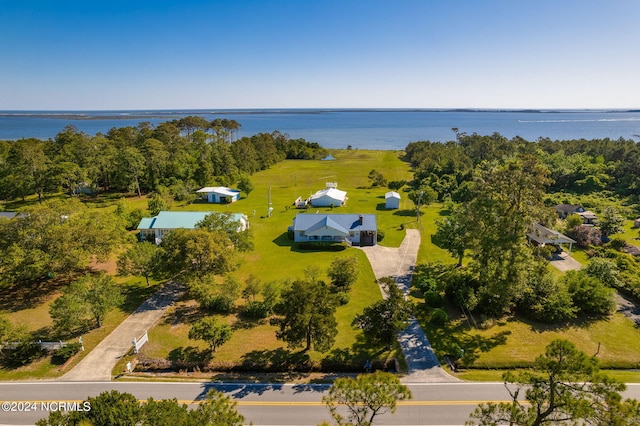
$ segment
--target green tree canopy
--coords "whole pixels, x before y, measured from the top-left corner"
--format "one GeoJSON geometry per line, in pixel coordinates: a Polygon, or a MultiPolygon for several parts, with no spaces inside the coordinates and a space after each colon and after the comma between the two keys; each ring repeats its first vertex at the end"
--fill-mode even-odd
{"type": "Polygon", "coordinates": [[[73,198],[63,201],[57,200],[47,201],[24,210],[24,214],[7,221],[0,222],[0,278],[5,284],[28,283],[50,275],[61,273],[68,275],[87,269],[93,256],[104,259],[121,243],[126,239],[127,235],[122,221],[112,212],[87,208],[78,200],[73,198]]]}
{"type": "Polygon", "coordinates": [[[111,276],[102,273],[96,276],[87,275],[75,281],[63,290],[63,295],[54,301],[50,307],[49,312],[53,320],[54,326],[61,333],[72,333],[81,329],[93,320],[97,328],[101,327],[106,314],[113,308],[123,303],[124,299],[119,289],[115,284],[111,276]]]}
{"type": "Polygon", "coordinates": [[[202,319],[192,325],[188,335],[189,339],[205,341],[208,345],[211,352],[215,352],[217,348],[227,342],[232,337],[232,329],[226,324],[222,324],[218,323],[215,317],[210,316],[202,319]]]}
{"type": "Polygon", "coordinates": [[[129,426],[133,425],[148,426],[163,426],[167,425],[184,426],[198,425],[207,426],[241,426],[245,424],[245,418],[236,410],[236,404],[231,398],[212,388],[207,394],[206,399],[195,409],[191,410],[184,404],[179,404],[176,399],[164,400],[157,400],[150,398],[146,401],[138,401],[134,395],[113,390],[103,392],[95,397],[87,397],[86,404],[89,409],[65,412],[61,411],[52,411],[47,418],[39,420],[35,425],[42,426],[60,426],[81,425],[104,426],[129,426]]]}
{"type": "Polygon", "coordinates": [[[618,425],[637,424],[640,419],[640,409],[637,402],[632,400],[622,400],[620,393],[627,387],[623,384],[600,374],[597,359],[578,350],[571,342],[564,340],[555,340],[548,345],[544,354],[536,358],[533,369],[515,373],[509,372],[504,374],[505,385],[512,399],[509,403],[490,403],[480,404],[472,414],[468,424],[490,425],[503,424],[530,426],[545,424],[571,424],[618,425]],[[521,399],[522,392],[526,398],[526,404],[521,399]]]}
{"type": "Polygon", "coordinates": [[[306,351],[313,349],[322,352],[328,350],[333,345],[337,331],[337,322],[335,317],[336,303],[325,282],[315,280],[309,281],[296,280],[292,283],[291,287],[282,293],[282,302],[277,311],[282,316],[279,322],[279,329],[276,334],[277,338],[287,342],[290,347],[295,347],[303,345],[306,351]]]}
{"type": "Polygon", "coordinates": [[[205,229],[211,231],[219,231],[224,232],[237,250],[243,252],[249,251],[253,250],[253,235],[248,225],[244,230],[241,222],[233,219],[231,213],[221,213],[215,212],[210,214],[209,214],[201,221],[196,224],[196,228],[201,229],[205,229]]]}
{"type": "Polygon", "coordinates": [[[473,197],[469,202],[463,203],[461,214],[466,220],[473,224],[473,231],[467,234],[470,238],[470,249],[472,260],[469,266],[474,273],[479,284],[477,294],[480,300],[480,306],[490,315],[501,315],[510,310],[526,285],[528,268],[532,258],[532,250],[526,239],[526,234],[533,224],[550,215],[549,209],[544,206],[545,189],[549,182],[547,170],[531,155],[508,160],[504,163],[490,162],[481,163],[474,174],[473,197]]]}
{"type": "Polygon", "coordinates": [[[160,248],[153,243],[144,241],[133,245],[119,256],[117,262],[118,274],[123,275],[128,275],[141,276],[145,278],[147,285],[150,284],[149,279],[158,268],[158,264],[160,253],[160,248]]]}
{"type": "Polygon", "coordinates": [[[357,257],[354,256],[350,257],[336,257],[332,262],[326,274],[330,277],[332,286],[339,291],[348,291],[353,283],[358,280],[359,270],[359,263],[357,257]]]}
{"type": "Polygon", "coordinates": [[[624,230],[624,218],[620,216],[616,209],[612,207],[606,207],[603,211],[598,220],[598,223],[602,236],[608,238],[611,234],[616,234],[624,230]]]}
{"type": "Polygon", "coordinates": [[[204,229],[176,229],[164,236],[161,245],[163,252],[161,264],[166,272],[172,276],[179,276],[187,281],[200,280],[210,274],[223,274],[237,269],[237,260],[233,245],[226,233],[217,230],[211,231],[204,229]]]}
{"type": "Polygon", "coordinates": [[[386,299],[375,302],[371,305],[365,308],[363,312],[354,318],[352,325],[362,329],[367,339],[376,344],[384,344],[387,348],[391,347],[396,338],[397,332],[404,330],[411,315],[413,306],[410,301],[406,300],[402,291],[391,277],[384,277],[380,281],[384,288],[386,295],[386,299]]]}
{"type": "Polygon", "coordinates": [[[327,395],[323,397],[323,401],[329,409],[333,419],[340,425],[348,425],[367,426],[372,425],[376,416],[387,412],[395,413],[397,402],[413,398],[410,390],[395,376],[389,373],[379,371],[371,374],[363,374],[353,378],[348,377],[336,379],[330,388],[327,395]],[[347,407],[347,416],[341,414],[340,407],[347,407]]]}

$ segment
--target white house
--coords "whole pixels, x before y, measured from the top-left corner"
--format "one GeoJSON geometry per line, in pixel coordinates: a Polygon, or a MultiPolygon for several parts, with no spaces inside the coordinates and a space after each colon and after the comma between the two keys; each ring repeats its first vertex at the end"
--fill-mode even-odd
{"type": "Polygon", "coordinates": [[[377,240],[377,228],[376,215],[372,214],[297,214],[289,230],[293,232],[294,242],[347,242],[350,244],[362,246],[372,246],[376,244],[377,240]]]}
{"type": "Polygon", "coordinates": [[[583,220],[583,224],[588,225],[592,225],[596,224],[598,218],[592,211],[586,210],[580,205],[558,204],[553,207],[556,211],[561,219],[565,219],[569,216],[574,214],[580,215],[583,220]]]}
{"type": "Polygon", "coordinates": [[[385,208],[388,209],[398,209],[400,205],[400,198],[401,200],[400,194],[394,191],[390,191],[385,194],[385,208]]]}
{"type": "Polygon", "coordinates": [[[549,244],[559,248],[563,244],[569,244],[569,252],[571,252],[572,246],[576,241],[564,235],[559,232],[545,227],[538,223],[535,223],[531,231],[527,234],[528,240],[534,242],[541,247],[549,244]]]}
{"type": "Polygon", "coordinates": [[[210,203],[223,203],[221,204],[231,203],[239,200],[240,196],[240,191],[226,187],[204,187],[197,191],[195,191],[201,195],[203,199],[210,203]]]}
{"type": "MultiPolygon", "coordinates": [[[[142,218],[137,228],[140,232],[140,241],[152,241],[159,245],[164,235],[173,230],[181,228],[186,229],[195,229],[198,222],[200,222],[208,215],[217,212],[205,211],[161,211],[157,216],[149,218],[142,218]]],[[[248,219],[246,215],[239,213],[219,213],[217,214],[228,215],[230,221],[238,222],[238,227],[237,231],[241,232],[249,227],[248,219]]]]}
{"type": "Polygon", "coordinates": [[[347,192],[338,189],[334,187],[327,187],[324,189],[318,191],[310,197],[309,202],[314,207],[328,207],[332,206],[336,207],[345,205],[347,198],[346,196],[347,192]]]}
{"type": "Polygon", "coordinates": [[[16,213],[18,212],[10,211],[2,211],[4,212],[0,212],[0,218],[12,219],[20,214],[16,213]]]}

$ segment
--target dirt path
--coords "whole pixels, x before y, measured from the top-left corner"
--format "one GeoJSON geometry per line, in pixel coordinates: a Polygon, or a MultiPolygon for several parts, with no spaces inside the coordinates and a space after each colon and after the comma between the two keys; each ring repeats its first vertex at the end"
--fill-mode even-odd
{"type": "MultiPolygon", "coordinates": [[[[402,380],[407,383],[424,382],[455,382],[459,380],[445,372],[441,366],[424,332],[415,318],[411,318],[409,326],[402,332],[398,334],[398,339],[408,366],[408,375],[402,380]]],[[[390,248],[377,245],[372,247],[363,247],[377,279],[392,276],[404,293],[408,294],[411,283],[412,275],[417,258],[421,238],[419,230],[407,229],[405,238],[399,248],[390,248]]]]}
{"type": "Polygon", "coordinates": [[[132,348],[132,340],[141,336],[161,318],[167,308],[173,304],[184,293],[184,288],[181,284],[174,282],[169,282],[159,290],[126,319],[101,342],[83,359],[71,370],[57,380],[64,381],[110,381],[112,377],[111,373],[119,359],[132,348]]]}

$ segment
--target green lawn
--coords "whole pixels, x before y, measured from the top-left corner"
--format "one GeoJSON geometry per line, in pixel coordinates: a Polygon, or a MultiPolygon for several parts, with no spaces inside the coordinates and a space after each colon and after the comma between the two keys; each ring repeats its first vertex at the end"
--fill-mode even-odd
{"type": "MultiPolygon", "coordinates": [[[[362,332],[351,327],[351,322],[356,314],[360,312],[369,304],[381,298],[381,294],[372,271],[363,252],[352,248],[348,255],[356,255],[362,266],[360,277],[351,289],[349,302],[338,308],[336,315],[338,326],[338,334],[332,350],[349,350],[352,355],[359,359],[400,356],[400,353],[382,351],[378,348],[371,348],[363,344],[362,332]]],[[[260,359],[270,359],[287,350],[286,344],[275,337],[277,327],[270,324],[269,320],[253,321],[244,319],[237,314],[226,316],[217,315],[218,320],[229,324],[234,329],[232,339],[217,350],[212,359],[212,363],[238,363],[245,360],[260,359]]],[[[149,343],[144,346],[139,355],[143,358],[162,358],[177,359],[181,355],[195,353],[194,360],[200,358],[200,352],[207,348],[203,342],[187,339],[190,323],[206,314],[197,309],[197,303],[191,300],[184,300],[171,309],[160,323],[149,332],[149,343]]],[[[308,355],[312,361],[320,361],[326,354],[311,351],[308,355]]],[[[290,350],[295,354],[299,349],[294,348],[290,350]]]]}
{"type": "MultiPolygon", "coordinates": [[[[254,236],[255,250],[242,255],[241,267],[232,274],[242,281],[252,274],[264,281],[303,278],[305,269],[312,267],[318,268],[322,279],[329,281],[326,272],[333,259],[343,256],[356,256],[361,267],[359,279],[351,289],[349,303],[338,308],[336,315],[339,327],[334,349],[347,350],[358,358],[397,356],[396,352],[389,353],[364,346],[361,332],[351,327],[352,319],[369,304],[382,297],[365,254],[357,248],[349,248],[340,252],[298,250],[287,237],[287,228],[297,213],[376,213],[378,220],[378,227],[386,234],[381,244],[398,247],[406,234],[402,226],[415,226],[415,218],[410,211],[412,203],[404,196],[399,210],[384,210],[384,195],[388,188],[371,188],[367,175],[372,168],[379,171],[389,180],[411,179],[411,175],[407,164],[399,159],[399,151],[334,151],[335,161],[307,160],[287,160],[267,170],[254,174],[251,179],[255,188],[249,195],[232,204],[221,205],[198,202],[175,207],[180,210],[202,210],[240,212],[248,215],[254,236]],[[338,182],[338,188],[347,191],[348,201],[344,207],[297,210],[290,206],[298,196],[306,197],[325,186],[328,181],[338,182]],[[267,217],[269,196],[273,210],[271,217],[267,217]]],[[[216,351],[213,362],[238,362],[244,359],[278,355],[287,345],[275,338],[276,327],[265,321],[251,324],[235,315],[218,318],[235,328],[232,339],[216,351]]],[[[191,302],[187,301],[167,315],[166,320],[151,331],[149,344],[144,347],[140,356],[153,357],[171,357],[185,351],[200,351],[206,347],[201,343],[187,339],[189,325],[174,318],[188,312],[199,316],[191,302]]],[[[311,360],[320,361],[326,354],[310,352],[311,360]]]]}
{"type": "Polygon", "coordinates": [[[573,321],[566,325],[558,326],[542,324],[520,318],[498,321],[483,329],[476,329],[460,318],[454,318],[446,327],[438,328],[431,325],[425,325],[425,331],[440,356],[447,354],[445,349],[454,342],[465,350],[465,363],[469,368],[492,369],[527,367],[545,348],[554,339],[566,339],[572,341],[581,350],[588,354],[596,354],[603,368],[616,368],[635,369],[640,367],[640,330],[628,319],[620,314],[614,314],[609,319],[593,321],[583,319],[573,321]]]}
{"type": "MultiPolygon", "coordinates": [[[[149,287],[139,279],[131,279],[117,278],[125,298],[125,304],[119,309],[115,309],[108,314],[101,328],[92,330],[82,335],[85,351],[78,354],[65,370],[61,370],[61,366],[51,362],[51,356],[44,357],[26,366],[15,369],[10,369],[0,366],[0,381],[13,380],[23,380],[33,378],[53,378],[62,375],[76,364],[94,347],[126,318],[131,313],[158,288],[156,283],[149,287]]],[[[11,304],[10,299],[3,298],[0,313],[15,324],[21,324],[29,331],[33,333],[36,340],[55,341],[56,336],[52,329],[52,322],[48,312],[50,305],[60,293],[52,290],[28,306],[24,305],[11,304]]],[[[20,298],[21,291],[13,290],[14,300],[20,298]]],[[[67,341],[78,341],[74,338],[67,341]]]]}
{"type": "MultiPolygon", "coordinates": [[[[380,292],[364,253],[356,248],[333,252],[299,250],[287,239],[286,231],[297,213],[377,213],[378,227],[385,235],[381,245],[398,247],[404,237],[406,228],[419,228],[423,236],[417,262],[456,262],[447,252],[433,244],[431,237],[436,231],[435,221],[443,215],[441,203],[423,207],[420,223],[416,219],[413,204],[401,189],[402,200],[399,210],[384,210],[384,195],[388,188],[371,188],[367,177],[370,170],[378,170],[388,180],[411,180],[412,176],[408,165],[400,160],[401,153],[396,151],[334,150],[335,161],[305,160],[287,160],[250,177],[255,189],[236,203],[224,205],[202,203],[174,204],[173,210],[227,211],[247,214],[254,236],[255,250],[242,255],[241,267],[233,274],[241,281],[253,274],[264,281],[299,278],[309,266],[318,268],[322,279],[328,280],[326,269],[336,256],[357,256],[361,266],[359,280],[353,285],[349,303],[337,309],[339,332],[333,350],[349,351],[349,356],[383,359],[402,356],[397,349],[388,352],[366,346],[360,332],[351,327],[352,318],[366,306],[380,298],[380,292]],[[305,198],[330,182],[338,182],[338,188],[347,191],[347,206],[336,208],[313,208],[305,212],[293,209],[291,205],[298,196],[305,198]],[[266,217],[270,199],[273,210],[271,217],[266,217]]],[[[428,325],[420,307],[418,315],[437,353],[443,356],[453,341],[464,348],[470,369],[459,374],[461,378],[472,380],[500,380],[501,368],[514,368],[528,365],[555,338],[568,338],[589,354],[597,353],[604,366],[611,368],[638,368],[640,361],[640,333],[629,320],[617,314],[604,321],[577,321],[563,327],[552,327],[521,320],[499,321],[481,330],[472,329],[459,318],[454,318],[447,327],[438,329],[428,325]]],[[[275,338],[275,327],[267,321],[249,322],[234,314],[218,318],[234,327],[233,338],[214,353],[213,363],[240,363],[244,360],[276,360],[284,354],[295,353],[296,349],[289,351],[284,343],[275,338]]],[[[187,339],[189,324],[203,314],[191,299],[178,302],[149,333],[150,339],[140,356],[175,359],[190,354],[199,356],[205,348],[203,343],[187,339]]],[[[56,290],[41,295],[20,306],[0,305],[0,312],[12,321],[26,324],[29,329],[45,337],[50,331],[51,322],[47,309],[57,295],[56,290]]],[[[119,279],[128,296],[124,310],[112,312],[101,329],[92,331],[84,336],[85,346],[90,349],[115,327],[156,288],[147,288],[141,279],[119,279]]],[[[0,380],[54,377],[63,373],[46,358],[21,369],[10,371],[0,369],[0,380]]],[[[111,207],[121,196],[112,195],[89,200],[88,204],[98,208],[111,207]]],[[[622,236],[633,244],[640,244],[629,220],[622,236]]],[[[127,198],[130,207],[146,208],[146,198],[127,198]]],[[[573,256],[585,265],[588,260],[585,251],[574,250],[573,256]]],[[[637,374],[618,372],[626,381],[636,381],[637,374]]],[[[318,361],[328,355],[310,352],[310,360],[318,361]]],[[[115,370],[118,374],[123,369],[120,364],[115,370]]],[[[6,208],[20,207],[20,203],[16,203],[6,208]]]]}

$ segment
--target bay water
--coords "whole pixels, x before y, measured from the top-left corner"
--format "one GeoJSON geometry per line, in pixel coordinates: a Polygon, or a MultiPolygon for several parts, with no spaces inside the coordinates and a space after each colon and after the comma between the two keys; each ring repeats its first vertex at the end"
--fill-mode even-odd
{"type": "Polygon", "coordinates": [[[93,111],[0,111],[0,140],[13,140],[32,137],[40,139],[54,138],[65,126],[71,125],[90,135],[107,132],[114,127],[136,126],[141,122],[147,122],[153,125],[191,115],[197,115],[209,120],[219,118],[236,120],[241,126],[238,137],[249,136],[263,132],[279,131],[294,139],[301,138],[328,148],[345,148],[349,146],[355,149],[402,150],[409,142],[427,140],[438,143],[456,139],[454,129],[469,134],[489,135],[497,132],[509,139],[518,136],[530,141],[546,138],[554,140],[619,138],[640,140],[640,110],[445,110],[423,109],[274,109],[239,110],[215,110],[93,111]]]}

